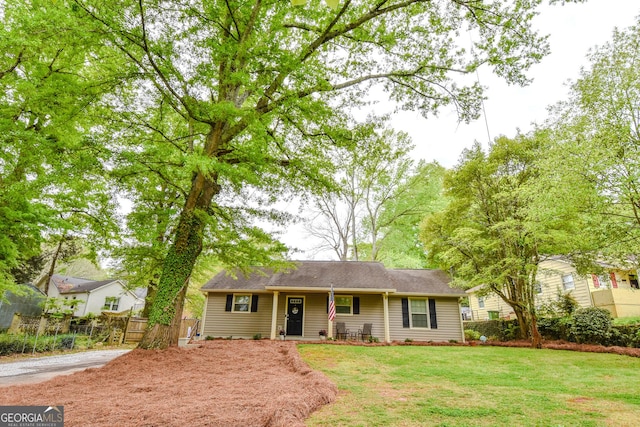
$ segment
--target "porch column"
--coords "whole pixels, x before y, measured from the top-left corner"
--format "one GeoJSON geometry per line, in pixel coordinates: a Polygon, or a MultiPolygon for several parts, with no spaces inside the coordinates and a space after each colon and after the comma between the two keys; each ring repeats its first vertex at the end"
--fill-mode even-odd
{"type": "Polygon", "coordinates": [[[392,342],[391,341],[390,336],[389,318],[388,297],[388,292],[386,292],[382,295],[383,297],[383,301],[384,323],[384,341],[388,343],[392,342]]]}
{"type": "Polygon", "coordinates": [[[272,314],[272,321],[270,337],[271,341],[276,339],[277,329],[277,319],[278,303],[279,291],[274,291],[273,295],[272,314]]]}
{"type": "MultiPolygon", "coordinates": [[[[327,339],[333,339],[333,321],[329,319],[328,312],[327,313],[327,319],[328,323],[327,332],[327,339]]],[[[328,298],[330,298],[330,291],[328,294],[328,298]]],[[[327,309],[328,311],[328,306],[327,309]]]]}
{"type": "Polygon", "coordinates": [[[202,320],[200,324],[200,339],[203,340],[205,339],[205,322],[207,317],[206,315],[208,306],[209,294],[210,293],[205,293],[205,298],[203,312],[202,320]]]}

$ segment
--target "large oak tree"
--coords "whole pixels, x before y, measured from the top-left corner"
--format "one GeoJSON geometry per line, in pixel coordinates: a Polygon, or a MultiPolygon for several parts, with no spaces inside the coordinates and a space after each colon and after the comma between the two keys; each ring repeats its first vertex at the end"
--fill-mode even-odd
{"type": "Polygon", "coordinates": [[[344,1],[334,10],[317,7],[293,7],[287,2],[273,0],[180,2],[137,1],[93,2],[77,0],[76,4],[97,23],[103,42],[120,50],[140,74],[137,80],[138,96],[128,101],[143,105],[151,99],[167,103],[200,134],[187,161],[191,178],[158,282],[158,291],[149,314],[150,327],[141,344],[144,348],[163,347],[175,342],[184,292],[194,265],[203,247],[203,237],[218,224],[216,209],[226,196],[248,184],[270,191],[286,182],[302,188],[317,183],[324,151],[339,139],[332,137],[344,127],[346,108],[356,106],[373,86],[381,86],[401,108],[420,110],[426,115],[453,103],[464,121],[476,117],[482,94],[479,85],[458,86],[451,76],[470,72],[485,63],[510,82],[525,83],[524,70],[547,54],[547,43],[529,26],[539,0],[491,1],[442,1],[408,0],[344,1]],[[460,32],[473,31],[475,42],[473,54],[458,45],[460,32]]]}
{"type": "MultiPolygon", "coordinates": [[[[483,90],[477,84],[466,86],[455,83],[455,76],[468,73],[484,63],[511,83],[526,83],[525,70],[549,52],[546,40],[531,28],[531,21],[541,0],[485,1],[443,0],[408,0],[342,1],[333,10],[313,4],[299,8],[281,0],[127,1],[74,0],[47,3],[48,28],[65,31],[52,32],[49,41],[53,55],[43,62],[43,72],[61,69],[55,66],[61,58],[72,58],[75,69],[58,77],[87,76],[89,70],[96,82],[109,82],[113,86],[97,84],[92,101],[99,100],[104,110],[86,115],[95,123],[86,127],[75,125],[71,129],[92,138],[67,140],[81,145],[73,150],[81,152],[84,146],[100,140],[100,154],[109,153],[113,157],[102,165],[112,170],[121,166],[120,160],[136,153],[162,184],[178,194],[179,207],[165,220],[169,231],[157,229],[149,236],[166,236],[166,248],[142,348],[161,348],[177,343],[177,327],[189,278],[203,249],[232,260],[232,254],[262,246],[265,261],[279,246],[270,244],[270,237],[250,225],[251,214],[283,220],[284,216],[267,208],[288,191],[301,192],[320,188],[329,165],[326,153],[343,141],[351,108],[363,107],[371,88],[380,87],[399,108],[419,110],[426,116],[447,105],[454,105],[463,121],[477,117],[483,90]],[[161,105],[171,109],[172,131],[164,138],[161,119],[148,120],[161,105]],[[66,41],[75,40],[76,49],[63,49],[57,57],[54,50],[62,34],[66,41]],[[183,171],[161,176],[168,162],[183,171]],[[467,31],[473,35],[474,50],[467,49],[467,31]],[[134,130],[135,138],[125,138],[128,130],[134,130]]],[[[64,86],[57,87],[58,100],[71,104],[81,98],[64,86]]],[[[20,48],[3,57],[2,69],[11,72],[13,61],[20,60],[20,48]]],[[[158,190],[154,203],[171,196],[158,190]]],[[[9,12],[15,3],[4,2],[9,12]]]]}

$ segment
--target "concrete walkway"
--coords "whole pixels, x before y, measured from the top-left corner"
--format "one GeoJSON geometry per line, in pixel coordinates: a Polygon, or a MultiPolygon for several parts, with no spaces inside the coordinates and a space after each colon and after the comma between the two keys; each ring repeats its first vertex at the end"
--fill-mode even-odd
{"type": "Polygon", "coordinates": [[[92,367],[99,367],[104,365],[113,359],[130,351],[130,349],[118,349],[114,350],[99,350],[33,358],[28,358],[16,361],[4,363],[0,362],[0,387],[5,387],[14,385],[36,383],[48,380],[59,375],[65,375],[92,367]]]}

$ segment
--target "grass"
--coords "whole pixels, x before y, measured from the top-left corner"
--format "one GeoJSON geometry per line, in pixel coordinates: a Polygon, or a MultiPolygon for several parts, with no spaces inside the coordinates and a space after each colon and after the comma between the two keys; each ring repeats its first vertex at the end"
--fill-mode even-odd
{"type": "Polygon", "coordinates": [[[633,325],[640,324],[640,317],[636,316],[637,317],[629,317],[617,318],[613,319],[613,324],[616,325],[633,325]]]}
{"type": "Polygon", "coordinates": [[[339,386],[338,400],[314,413],[306,422],[307,426],[572,426],[635,426],[640,416],[640,394],[636,391],[640,380],[640,359],[617,355],[519,348],[485,347],[443,347],[395,346],[375,347],[320,345],[300,345],[299,350],[304,360],[313,368],[322,371],[339,386]]]}

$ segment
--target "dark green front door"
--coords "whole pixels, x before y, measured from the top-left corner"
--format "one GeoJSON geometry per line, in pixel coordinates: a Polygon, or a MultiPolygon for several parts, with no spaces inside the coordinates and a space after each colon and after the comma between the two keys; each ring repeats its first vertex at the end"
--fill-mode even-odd
{"type": "Polygon", "coordinates": [[[304,300],[300,297],[288,297],[287,309],[288,319],[287,324],[287,328],[286,332],[288,336],[302,336],[303,332],[303,304],[304,300]]]}

